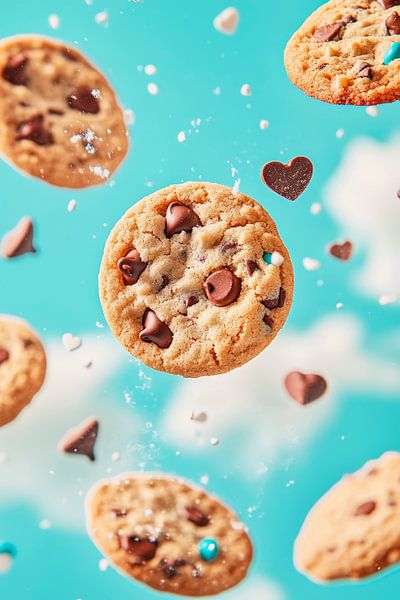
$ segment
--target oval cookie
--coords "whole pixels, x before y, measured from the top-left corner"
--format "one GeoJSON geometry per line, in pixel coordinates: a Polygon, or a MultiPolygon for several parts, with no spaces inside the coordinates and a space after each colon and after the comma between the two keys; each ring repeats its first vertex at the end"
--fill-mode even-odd
{"type": "Polygon", "coordinates": [[[172,476],[164,476],[159,474],[127,473],[116,479],[100,482],[89,494],[87,500],[87,515],[88,531],[96,545],[117,568],[127,575],[155,589],[166,592],[190,596],[204,596],[217,594],[238,584],[245,576],[252,559],[252,544],[244,526],[233,512],[203,490],[172,476]]]}
{"type": "Polygon", "coordinates": [[[112,231],[106,244],[99,279],[100,297],[106,318],[114,334],[129,351],[146,364],[156,369],[189,377],[220,374],[246,363],[269,345],[284,324],[291,306],[293,291],[293,271],[289,255],[270,216],[260,205],[249,197],[219,184],[193,182],[171,186],[153,193],[129,209],[112,231]]]}
{"type": "Polygon", "coordinates": [[[0,149],[4,156],[18,168],[35,177],[57,186],[71,188],[82,188],[106,182],[126,155],[128,140],[122,112],[113,90],[105,78],[80,52],[57,41],[37,36],[20,36],[4,40],[0,45],[0,149]]]}
{"type": "Polygon", "coordinates": [[[5,315],[0,315],[0,426],[4,425],[13,420],[32,399],[42,386],[46,371],[46,355],[41,341],[25,322],[19,319],[5,315]]]}

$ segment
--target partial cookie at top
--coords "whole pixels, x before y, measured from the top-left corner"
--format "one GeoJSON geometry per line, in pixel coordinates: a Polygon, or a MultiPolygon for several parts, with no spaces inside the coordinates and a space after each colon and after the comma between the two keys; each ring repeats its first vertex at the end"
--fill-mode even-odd
{"type": "Polygon", "coordinates": [[[102,552],[123,573],[151,587],[161,591],[190,596],[205,596],[218,594],[236,585],[245,577],[252,559],[252,544],[244,526],[230,509],[203,490],[173,476],[164,476],[160,474],[126,473],[116,479],[101,482],[89,493],[87,501],[87,522],[89,534],[102,552]]]}
{"type": "Polygon", "coordinates": [[[320,499],[310,512],[295,543],[294,559],[297,568],[313,579],[320,581],[339,579],[357,579],[372,575],[400,561],[400,453],[388,452],[376,460],[368,463],[360,470],[353,474],[346,476],[320,499]]]}
{"type": "Polygon", "coordinates": [[[293,83],[309,95],[326,102],[340,104],[371,105],[396,101],[400,98],[400,16],[400,8],[398,0],[332,0],[315,11],[292,37],[287,46],[285,53],[285,63],[288,74],[293,83]]]}
{"type": "Polygon", "coordinates": [[[25,322],[19,319],[5,315],[0,315],[0,427],[12,421],[31,400],[40,389],[44,381],[46,370],[46,355],[42,344],[38,337],[25,322]]]}
{"type": "Polygon", "coordinates": [[[247,196],[222,185],[196,182],[171,186],[154,193],[133,206],[114,227],[106,244],[99,278],[100,296],[105,315],[114,334],[132,354],[153,368],[188,377],[219,374],[240,366],[254,357],[272,341],[283,325],[289,313],[293,292],[293,271],[289,255],[279,236],[274,222],[260,205],[247,196]],[[279,265],[273,263],[273,252],[280,256],[279,265]]]}
{"type": "Polygon", "coordinates": [[[0,45],[0,150],[4,156],[20,169],[53,185],[70,188],[82,188],[106,182],[126,155],[128,144],[128,138],[122,112],[114,92],[106,79],[80,52],[57,41],[37,36],[20,36],[3,40],[0,45]]]}

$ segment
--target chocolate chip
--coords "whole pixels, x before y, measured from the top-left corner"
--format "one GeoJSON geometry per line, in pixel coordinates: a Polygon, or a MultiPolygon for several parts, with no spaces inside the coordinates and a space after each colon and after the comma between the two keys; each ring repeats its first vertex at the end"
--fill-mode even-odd
{"type": "Polygon", "coordinates": [[[248,275],[251,276],[252,276],[256,270],[259,270],[259,266],[258,265],[255,261],[251,260],[247,260],[245,261],[245,265],[248,275]]]}
{"type": "Polygon", "coordinates": [[[157,293],[161,291],[169,284],[170,280],[168,276],[164,274],[163,274],[160,282],[157,287],[157,293]]]}
{"type": "Polygon", "coordinates": [[[62,53],[64,57],[73,62],[77,62],[78,60],[78,56],[72,49],[65,47],[62,49],[62,53]]]}
{"type": "Polygon", "coordinates": [[[0,365],[8,360],[10,355],[9,354],[9,353],[5,348],[1,347],[0,348],[0,365]]]}
{"type": "Polygon", "coordinates": [[[80,87],[79,89],[70,95],[67,99],[67,103],[69,107],[75,110],[85,113],[96,114],[100,111],[100,107],[98,99],[94,96],[90,88],[80,87]]]}
{"type": "Polygon", "coordinates": [[[120,538],[120,544],[121,548],[136,559],[138,563],[146,562],[154,558],[158,547],[158,541],[154,539],[140,538],[139,536],[131,535],[122,535],[120,538]]]}
{"type": "Polygon", "coordinates": [[[317,374],[306,374],[296,371],[288,374],[284,381],[286,389],[290,396],[297,402],[302,405],[308,404],[320,398],[325,392],[327,388],[327,382],[323,377],[317,374]]]}
{"type": "Polygon", "coordinates": [[[28,78],[27,76],[26,69],[28,62],[26,55],[22,52],[21,52],[9,58],[7,63],[3,70],[2,77],[10,83],[14,85],[22,85],[26,86],[28,82],[28,78]]]}
{"type": "Polygon", "coordinates": [[[139,337],[142,341],[155,343],[160,348],[165,349],[170,347],[173,339],[173,334],[167,325],[158,318],[154,311],[147,309],[146,310],[143,317],[143,328],[139,335],[139,337]]]}
{"type": "Polygon", "coordinates": [[[54,143],[53,135],[49,131],[45,129],[44,122],[44,118],[42,114],[37,114],[27,120],[20,123],[17,127],[17,131],[16,140],[29,140],[39,145],[44,145],[42,146],[50,145],[54,143]]]}
{"type": "Polygon", "coordinates": [[[366,62],[362,62],[358,65],[357,70],[357,77],[360,78],[367,78],[371,80],[372,80],[372,65],[366,62]]]}
{"type": "Polygon", "coordinates": [[[161,567],[164,575],[167,579],[171,579],[178,575],[178,569],[181,567],[187,565],[187,561],[184,559],[178,559],[173,561],[165,559],[163,559],[159,562],[161,567]]]}
{"type": "Polygon", "coordinates": [[[267,315],[266,314],[263,318],[264,323],[272,330],[273,328],[274,323],[272,319],[267,315]]]}
{"type": "Polygon", "coordinates": [[[347,241],[340,243],[336,243],[332,244],[328,247],[328,251],[331,256],[343,261],[347,261],[351,258],[353,251],[353,246],[352,242],[347,240],[347,241]]]}
{"type": "Polygon", "coordinates": [[[314,32],[314,40],[317,42],[326,42],[334,40],[338,35],[344,25],[343,21],[338,22],[326,25],[319,28],[314,32]]]}
{"type": "Polygon", "coordinates": [[[267,186],[275,192],[284,197],[290,200],[295,200],[303,193],[310,183],[313,173],[313,164],[308,158],[300,156],[293,159],[286,164],[283,164],[278,161],[268,162],[262,169],[262,179],[267,186]]]}
{"type": "Polygon", "coordinates": [[[111,509],[111,511],[115,516],[117,518],[121,518],[127,516],[128,512],[127,510],[123,509],[115,508],[117,509],[111,509]]]}
{"type": "Polygon", "coordinates": [[[177,570],[174,566],[170,565],[168,565],[163,568],[163,572],[164,576],[168,579],[172,579],[173,578],[178,574],[177,570]]]}
{"type": "Polygon", "coordinates": [[[199,301],[198,297],[197,297],[193,295],[189,295],[184,297],[184,305],[187,309],[188,308],[198,303],[199,301]]]}
{"type": "Polygon", "coordinates": [[[48,112],[48,114],[54,115],[61,116],[65,114],[65,112],[61,110],[53,108],[49,108],[47,112],[48,112]]]}
{"type": "Polygon", "coordinates": [[[380,5],[385,9],[387,9],[395,6],[400,5],[400,0],[377,0],[380,5]]]}
{"type": "Polygon", "coordinates": [[[142,260],[138,251],[134,248],[123,257],[119,259],[117,265],[122,273],[123,278],[125,285],[131,285],[136,284],[140,277],[140,276],[146,268],[148,263],[142,260]]]}
{"type": "Polygon", "coordinates": [[[376,502],[372,501],[368,501],[358,506],[354,513],[355,516],[366,516],[370,514],[375,510],[376,506],[376,502]]]}
{"type": "Polygon", "coordinates": [[[343,17],[342,21],[345,25],[352,23],[357,22],[357,17],[355,16],[350,14],[347,14],[343,17]]]}
{"type": "Polygon", "coordinates": [[[22,338],[22,343],[25,349],[27,349],[35,345],[34,341],[30,339],[26,338],[24,338],[23,340],[22,338]]]}
{"type": "Polygon", "coordinates": [[[91,419],[80,426],[68,436],[68,437],[63,443],[62,447],[63,451],[67,453],[83,455],[88,457],[91,461],[95,461],[94,448],[98,434],[99,422],[95,419],[91,419]]]}
{"type": "Polygon", "coordinates": [[[198,508],[193,506],[189,506],[185,508],[185,513],[186,519],[194,524],[199,527],[204,527],[208,525],[210,521],[210,517],[198,508]]]}
{"type": "Polygon", "coordinates": [[[235,253],[238,247],[238,243],[235,241],[231,241],[233,242],[226,242],[221,245],[221,251],[223,254],[230,255],[235,253]]]}
{"type": "Polygon", "coordinates": [[[201,222],[197,214],[189,207],[179,202],[172,202],[168,207],[166,213],[165,234],[168,239],[175,234],[179,233],[183,231],[187,232],[191,232],[194,227],[201,226],[201,222]]]}
{"type": "Polygon", "coordinates": [[[228,269],[220,269],[209,276],[205,281],[203,285],[207,297],[212,304],[219,307],[225,307],[236,301],[240,294],[241,288],[241,281],[228,269]]]}
{"type": "Polygon", "coordinates": [[[268,299],[262,302],[263,305],[270,310],[273,310],[277,308],[282,308],[284,305],[286,298],[286,294],[285,290],[281,287],[278,295],[276,298],[268,299]]]}
{"type": "Polygon", "coordinates": [[[281,287],[279,293],[278,303],[278,307],[281,308],[284,306],[286,298],[286,294],[285,290],[281,287]]]}
{"type": "Polygon", "coordinates": [[[1,251],[4,258],[14,258],[29,253],[35,253],[36,251],[33,245],[33,238],[34,232],[32,220],[28,217],[24,217],[16,226],[16,227],[6,234],[2,240],[1,251]]]}
{"type": "Polygon", "coordinates": [[[388,18],[386,21],[386,26],[388,30],[389,35],[399,35],[400,33],[400,16],[398,12],[394,11],[388,18]]]}

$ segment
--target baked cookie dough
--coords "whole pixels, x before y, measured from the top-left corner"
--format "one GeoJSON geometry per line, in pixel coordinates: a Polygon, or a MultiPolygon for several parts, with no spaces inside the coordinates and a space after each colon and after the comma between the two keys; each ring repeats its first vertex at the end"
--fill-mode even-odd
{"type": "Polygon", "coordinates": [[[371,105],[396,101],[400,97],[400,0],[332,0],[319,8],[311,15],[294,35],[288,44],[285,53],[285,64],[289,77],[294,84],[309,95],[325,102],[340,104],[371,105]]]}
{"type": "Polygon", "coordinates": [[[56,186],[71,188],[82,188],[106,182],[126,155],[128,144],[128,138],[122,112],[114,92],[105,78],[80,52],[57,41],[37,36],[28,35],[5,39],[0,44],[0,152],[18,168],[33,176],[56,186]]]}
{"type": "Polygon", "coordinates": [[[357,579],[372,575],[400,561],[400,453],[387,452],[378,459],[366,464],[362,469],[351,475],[347,475],[326,494],[319,501],[311,510],[303,526],[295,544],[294,560],[298,569],[314,580],[323,581],[338,579],[357,579]]]}
{"type": "Polygon", "coordinates": [[[117,479],[100,482],[89,494],[87,500],[87,517],[88,531],[96,545],[117,568],[127,575],[151,587],[161,591],[188,596],[206,596],[220,593],[236,585],[245,577],[252,559],[252,544],[244,526],[233,512],[206,492],[176,477],[157,474],[129,473],[120,475],[117,479]]]}
{"type": "Polygon", "coordinates": [[[106,244],[99,279],[100,297],[106,318],[114,334],[131,353],[150,367],[187,377],[220,374],[243,365],[270,344],[285,322],[291,306],[293,291],[293,271],[289,255],[279,236],[276,226],[265,210],[248,196],[218,184],[193,182],[168,187],[152,194],[130,208],[113,229],[106,244]]]}
{"type": "Polygon", "coordinates": [[[46,356],[42,343],[36,335],[24,321],[7,315],[0,315],[0,426],[7,424],[15,418],[41,388],[44,381],[46,370],[46,356]]]}

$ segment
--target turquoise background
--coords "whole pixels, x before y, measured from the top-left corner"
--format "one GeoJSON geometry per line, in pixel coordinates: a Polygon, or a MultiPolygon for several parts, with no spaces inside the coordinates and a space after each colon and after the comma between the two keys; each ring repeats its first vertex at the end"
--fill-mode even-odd
{"type": "MultiPolygon", "coordinates": [[[[97,274],[103,246],[111,226],[129,206],[151,191],[175,182],[199,179],[233,185],[231,166],[239,169],[240,189],[261,202],[273,216],[292,255],[296,274],[296,295],[287,330],[305,331],[341,302],[364,323],[366,330],[365,346],[372,349],[377,333],[385,335],[399,322],[398,308],[383,310],[376,301],[359,295],[350,282],[363,260],[362,251],[347,266],[326,260],[323,287],[314,285],[320,275],[304,271],[301,262],[304,256],[322,257],[325,244],[342,234],[326,210],[316,219],[309,213],[311,202],[322,201],[324,186],[340,161],[347,144],[360,135],[387,141],[398,125],[398,105],[382,106],[379,119],[370,118],[362,108],[326,106],[305,96],[288,82],[282,60],[284,46],[292,33],[320,2],[313,0],[274,2],[266,0],[234,0],[242,18],[235,36],[223,36],[212,27],[213,17],[228,5],[221,0],[144,0],[140,4],[122,0],[94,1],[91,7],[82,0],[1,0],[0,36],[31,32],[57,37],[78,47],[109,76],[124,106],[135,111],[130,154],[110,184],[82,191],[60,190],[23,176],[1,162],[0,235],[10,229],[25,213],[35,218],[38,256],[0,263],[0,311],[25,317],[47,339],[60,339],[64,332],[96,333],[96,321],[104,322],[97,294],[97,274]],[[268,160],[288,160],[299,153],[312,158],[316,172],[308,191],[294,204],[270,193],[259,178],[260,167],[268,160]],[[187,134],[187,143],[177,143],[177,132],[190,129],[191,119],[202,118],[198,133],[187,134]],[[48,14],[59,14],[62,26],[55,32],[48,26],[48,14]],[[110,13],[107,27],[95,23],[95,14],[105,9],[110,13]],[[158,72],[152,79],[136,68],[153,62],[158,72]],[[151,97],[146,88],[148,81],[156,81],[160,94],[151,97]],[[240,86],[247,81],[254,92],[249,98],[240,95],[240,86]],[[72,197],[78,201],[76,212],[69,216],[65,206],[72,197]],[[266,132],[259,129],[259,119],[268,119],[271,125],[266,132]],[[334,134],[339,127],[346,129],[346,136],[339,141],[334,134]],[[212,94],[218,85],[222,94],[212,94]]],[[[208,455],[176,457],[176,448],[158,436],[157,459],[148,458],[147,467],[173,471],[197,481],[204,471],[210,475],[211,489],[235,507],[250,526],[257,550],[253,571],[279,583],[287,600],[369,600],[398,597],[400,574],[396,569],[361,583],[341,583],[323,587],[310,582],[292,567],[292,543],[310,506],[341,476],[388,449],[400,451],[400,405],[384,395],[360,394],[355,391],[341,397],[331,418],[296,455],[288,473],[286,465],[278,463],[266,479],[244,483],[239,465],[232,465],[221,444],[219,459],[226,462],[226,478],[208,455]],[[246,510],[256,499],[263,509],[251,520],[246,510]],[[297,481],[293,487],[285,487],[288,478],[297,481]]],[[[99,553],[83,531],[70,531],[58,525],[44,532],[38,528],[36,509],[25,500],[3,503],[0,487],[0,537],[15,543],[19,552],[12,571],[0,577],[0,598],[19,600],[121,600],[127,598],[153,599],[159,595],[109,570],[102,574],[98,567],[99,553]]],[[[133,409],[156,428],[180,380],[144,369],[152,379],[152,394],[143,391],[133,409]]],[[[112,379],[109,389],[98,390],[100,401],[106,403],[110,389],[121,391],[137,373],[126,357],[126,368],[112,379]]],[[[386,360],[399,365],[399,355],[390,355],[386,360]]],[[[149,435],[144,426],[140,440],[149,435]]]]}

